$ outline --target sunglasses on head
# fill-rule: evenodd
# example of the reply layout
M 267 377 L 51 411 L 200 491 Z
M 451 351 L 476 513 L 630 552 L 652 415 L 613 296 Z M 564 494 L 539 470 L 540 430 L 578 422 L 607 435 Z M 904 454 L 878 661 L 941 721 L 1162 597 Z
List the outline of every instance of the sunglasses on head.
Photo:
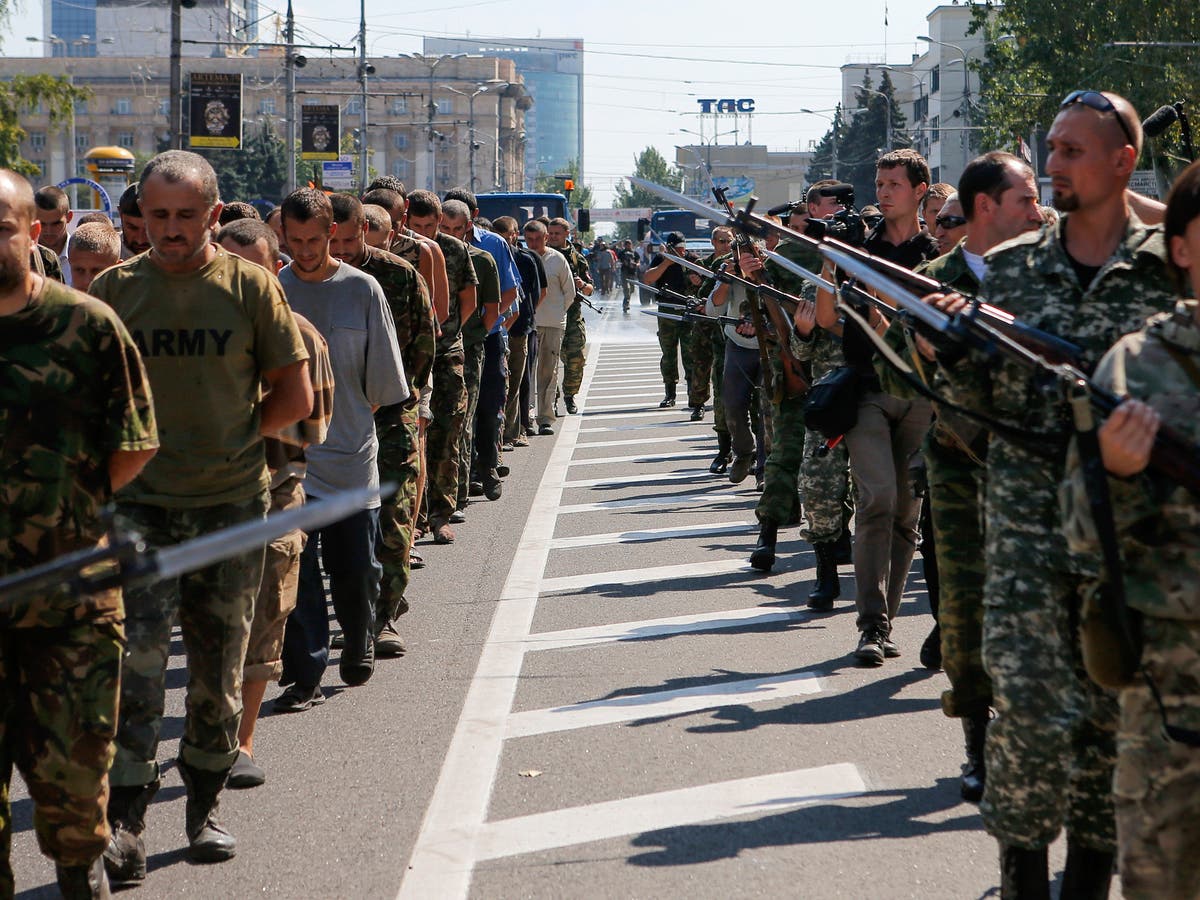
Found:
M 1081 104 L 1099 112 L 1113 114 L 1129 145 L 1136 147 L 1137 143 L 1130 129 L 1111 101 L 1100 92 L 1092 90 L 1076 90 L 1066 96 L 1060 105 L 1060 110 L 1075 104 Z
M 946 230 L 950 230 L 964 226 L 968 223 L 964 216 L 948 215 L 943 216 L 938 216 L 935 220 L 936 225 Z

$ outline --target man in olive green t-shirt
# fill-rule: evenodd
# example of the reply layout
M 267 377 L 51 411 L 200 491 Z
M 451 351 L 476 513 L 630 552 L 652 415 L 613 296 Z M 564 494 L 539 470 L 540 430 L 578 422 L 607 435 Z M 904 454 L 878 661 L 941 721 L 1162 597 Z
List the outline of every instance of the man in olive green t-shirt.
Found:
M 141 173 L 139 196 L 152 250 L 109 270 L 93 281 L 92 292 L 118 312 L 142 354 L 154 393 L 161 448 L 155 459 L 116 497 L 121 524 L 142 534 L 152 546 L 168 545 L 266 514 L 268 478 L 262 438 L 307 416 L 314 399 L 304 363 L 308 353 L 275 276 L 210 242 L 211 229 L 221 210 L 214 171 L 200 155 L 171 150 L 152 159 Z M 128 592 L 127 652 L 122 674 L 119 723 L 109 813 L 113 836 L 104 857 L 110 876 L 118 882 L 142 881 L 147 861 L 142 837 L 145 811 L 160 782 L 156 756 L 164 708 L 165 674 L 172 625 L 178 618 L 188 659 L 187 708 L 178 765 L 187 789 L 186 830 L 193 860 L 218 861 L 234 856 L 235 840 L 216 820 L 217 798 L 237 755 L 243 666 L 254 599 L 262 576 L 262 548 L 184 576 Z

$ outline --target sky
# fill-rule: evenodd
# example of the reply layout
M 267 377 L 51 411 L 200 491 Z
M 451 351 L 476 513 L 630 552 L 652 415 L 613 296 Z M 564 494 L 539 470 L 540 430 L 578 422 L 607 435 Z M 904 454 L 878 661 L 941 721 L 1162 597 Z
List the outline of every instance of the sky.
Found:
M 840 97 L 840 66 L 847 62 L 906 63 L 925 48 L 915 37 L 926 32 L 926 17 L 936 5 L 932 0 L 761 0 L 744 8 L 728 0 L 676 0 L 675 5 L 617 0 L 600 4 L 536 2 L 532 0 L 449 0 L 442 6 L 428 0 L 366 0 L 369 56 L 390 56 L 422 49 L 422 36 L 578 38 L 584 40 L 585 108 L 584 182 L 594 188 L 597 206 L 611 206 L 614 186 L 633 170 L 635 156 L 651 144 L 673 161 L 675 145 L 698 143 L 699 98 L 753 98 L 756 111 L 750 126 L 742 116 L 736 140 L 765 144 L 772 150 L 806 150 L 829 126 L 824 118 L 798 112 L 806 108 L 829 115 Z M 348 15 L 346 0 L 294 0 L 299 39 L 349 45 L 357 34 L 358 11 Z M 40 45 L 25 42 L 26 35 L 42 36 L 41 0 L 20 0 L 0 51 L 6 55 L 32 55 Z M 732 120 L 718 125 L 716 145 L 733 143 Z M 285 9 L 285 0 L 259 0 L 262 13 Z M 260 33 L 265 40 L 274 40 L 269 20 Z M 712 118 L 705 123 L 706 141 L 713 140 Z

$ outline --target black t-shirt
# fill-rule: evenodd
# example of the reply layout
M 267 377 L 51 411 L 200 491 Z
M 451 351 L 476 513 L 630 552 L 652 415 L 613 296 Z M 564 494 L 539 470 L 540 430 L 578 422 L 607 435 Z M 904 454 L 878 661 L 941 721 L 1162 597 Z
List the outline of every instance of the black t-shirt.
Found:
M 883 222 L 866 237 L 863 250 L 911 270 L 922 262 L 940 256 L 937 239 L 924 228 L 911 238 L 899 245 L 891 244 L 884 235 L 885 226 Z M 847 363 L 858 370 L 868 390 L 880 390 L 879 382 L 874 370 L 873 359 L 876 352 L 874 344 L 857 323 L 847 318 L 843 328 L 843 350 Z
M 672 262 L 659 278 L 654 286 L 659 288 L 673 291 L 680 294 L 689 294 L 690 283 L 687 278 L 687 271 L 677 263 Z M 649 268 L 654 269 L 667 259 L 663 254 L 655 254 L 651 260 Z
M 639 258 L 637 253 L 630 249 L 625 249 L 618 252 L 622 270 L 627 275 L 635 276 L 638 274 Z

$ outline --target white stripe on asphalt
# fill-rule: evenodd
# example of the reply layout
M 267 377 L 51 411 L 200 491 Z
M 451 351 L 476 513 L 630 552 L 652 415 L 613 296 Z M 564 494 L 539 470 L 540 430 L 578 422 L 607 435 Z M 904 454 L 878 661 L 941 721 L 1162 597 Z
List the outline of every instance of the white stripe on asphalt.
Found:
M 715 492 L 708 494 L 696 494 L 681 495 L 671 494 L 601 501 L 561 506 L 558 511 L 559 515 L 578 513 L 584 513 L 642 507 L 656 507 L 664 511 L 684 507 L 691 509 L 699 509 L 716 502 L 743 501 L 746 509 L 752 507 L 751 496 L 728 492 Z
M 617 410 L 628 410 L 632 412 L 642 411 L 649 407 L 653 407 L 657 412 L 659 408 L 656 401 L 652 399 L 647 399 L 643 402 L 638 402 L 633 399 L 614 404 L 585 407 L 584 414 L 591 414 L 597 412 L 607 412 Z M 680 407 L 670 408 L 663 408 L 663 413 L 670 413 L 683 414 L 684 408 Z M 642 395 L 648 397 L 651 395 Z
M 589 458 L 571 461 L 571 466 L 631 463 L 646 463 L 684 459 L 690 459 L 709 456 L 711 451 L 707 449 L 702 449 L 649 455 L 616 456 Z
M 640 389 L 636 389 L 620 391 L 614 391 L 602 394 L 589 394 L 589 400 L 614 400 L 629 397 L 653 397 L 657 398 L 661 392 L 661 388 L 656 390 Z
M 566 481 L 561 485 L 565 489 L 605 487 L 620 487 L 628 485 L 661 481 L 700 480 L 713 480 L 713 476 L 706 468 L 681 472 L 651 473 L 618 477 L 611 477 Z
M 760 606 L 748 608 L 595 626 L 533 634 L 527 638 L 528 652 L 580 647 L 601 643 L 632 641 L 722 629 L 746 628 L 790 621 L 805 621 L 808 617 L 807 610 L 779 611 Z
M 682 419 L 663 423 L 646 423 L 616 426 L 589 427 L 580 429 L 580 434 L 588 434 L 652 429 L 668 427 L 675 427 L 692 426 L 696 424 L 686 419 Z M 606 416 L 600 418 L 615 418 L 619 419 L 626 418 L 626 416 Z
M 865 793 L 866 783 L 857 768 L 849 762 L 656 793 L 496 821 L 485 825 L 478 835 L 478 859 L 495 859 L 721 819 L 782 812 L 804 806 L 837 801 Z
M 598 448 L 639 445 L 658 443 L 667 443 L 701 441 L 713 440 L 713 434 L 694 434 L 696 435 L 672 436 L 645 438 L 622 439 L 605 441 L 579 442 L 575 449 Z M 592 429 L 584 429 L 580 431 L 589 431 Z M 602 431 L 611 429 L 595 429 Z
M 747 521 L 732 521 L 716 523 L 668 528 L 660 528 L 556 538 L 551 541 L 551 550 L 562 550 L 615 544 L 649 542 L 684 537 L 736 533 L 752 530 L 756 527 Z
M 769 702 L 792 697 L 819 693 L 822 689 L 818 678 L 813 672 L 792 672 L 756 678 L 701 684 L 679 689 L 617 696 L 558 707 L 523 711 L 509 715 L 506 737 L 510 739 L 617 723 L 627 722 L 737 705 Z
M 629 569 L 547 578 L 541 580 L 541 593 L 564 592 L 581 592 L 591 588 L 606 585 L 625 585 L 658 582 L 676 581 L 699 577 L 737 573 L 758 573 L 743 559 L 727 559 L 696 563 L 689 563 L 634 569 Z
M 603 412 L 599 414 L 595 411 L 585 409 L 582 414 L 588 417 L 589 422 L 608 420 L 621 420 L 638 417 L 654 417 L 684 416 L 687 408 L 664 408 L 666 409 L 642 410 L 634 410 L 622 413 Z M 682 418 L 679 424 L 696 424 Z M 627 406 L 611 408 L 617 409 L 631 409 Z

